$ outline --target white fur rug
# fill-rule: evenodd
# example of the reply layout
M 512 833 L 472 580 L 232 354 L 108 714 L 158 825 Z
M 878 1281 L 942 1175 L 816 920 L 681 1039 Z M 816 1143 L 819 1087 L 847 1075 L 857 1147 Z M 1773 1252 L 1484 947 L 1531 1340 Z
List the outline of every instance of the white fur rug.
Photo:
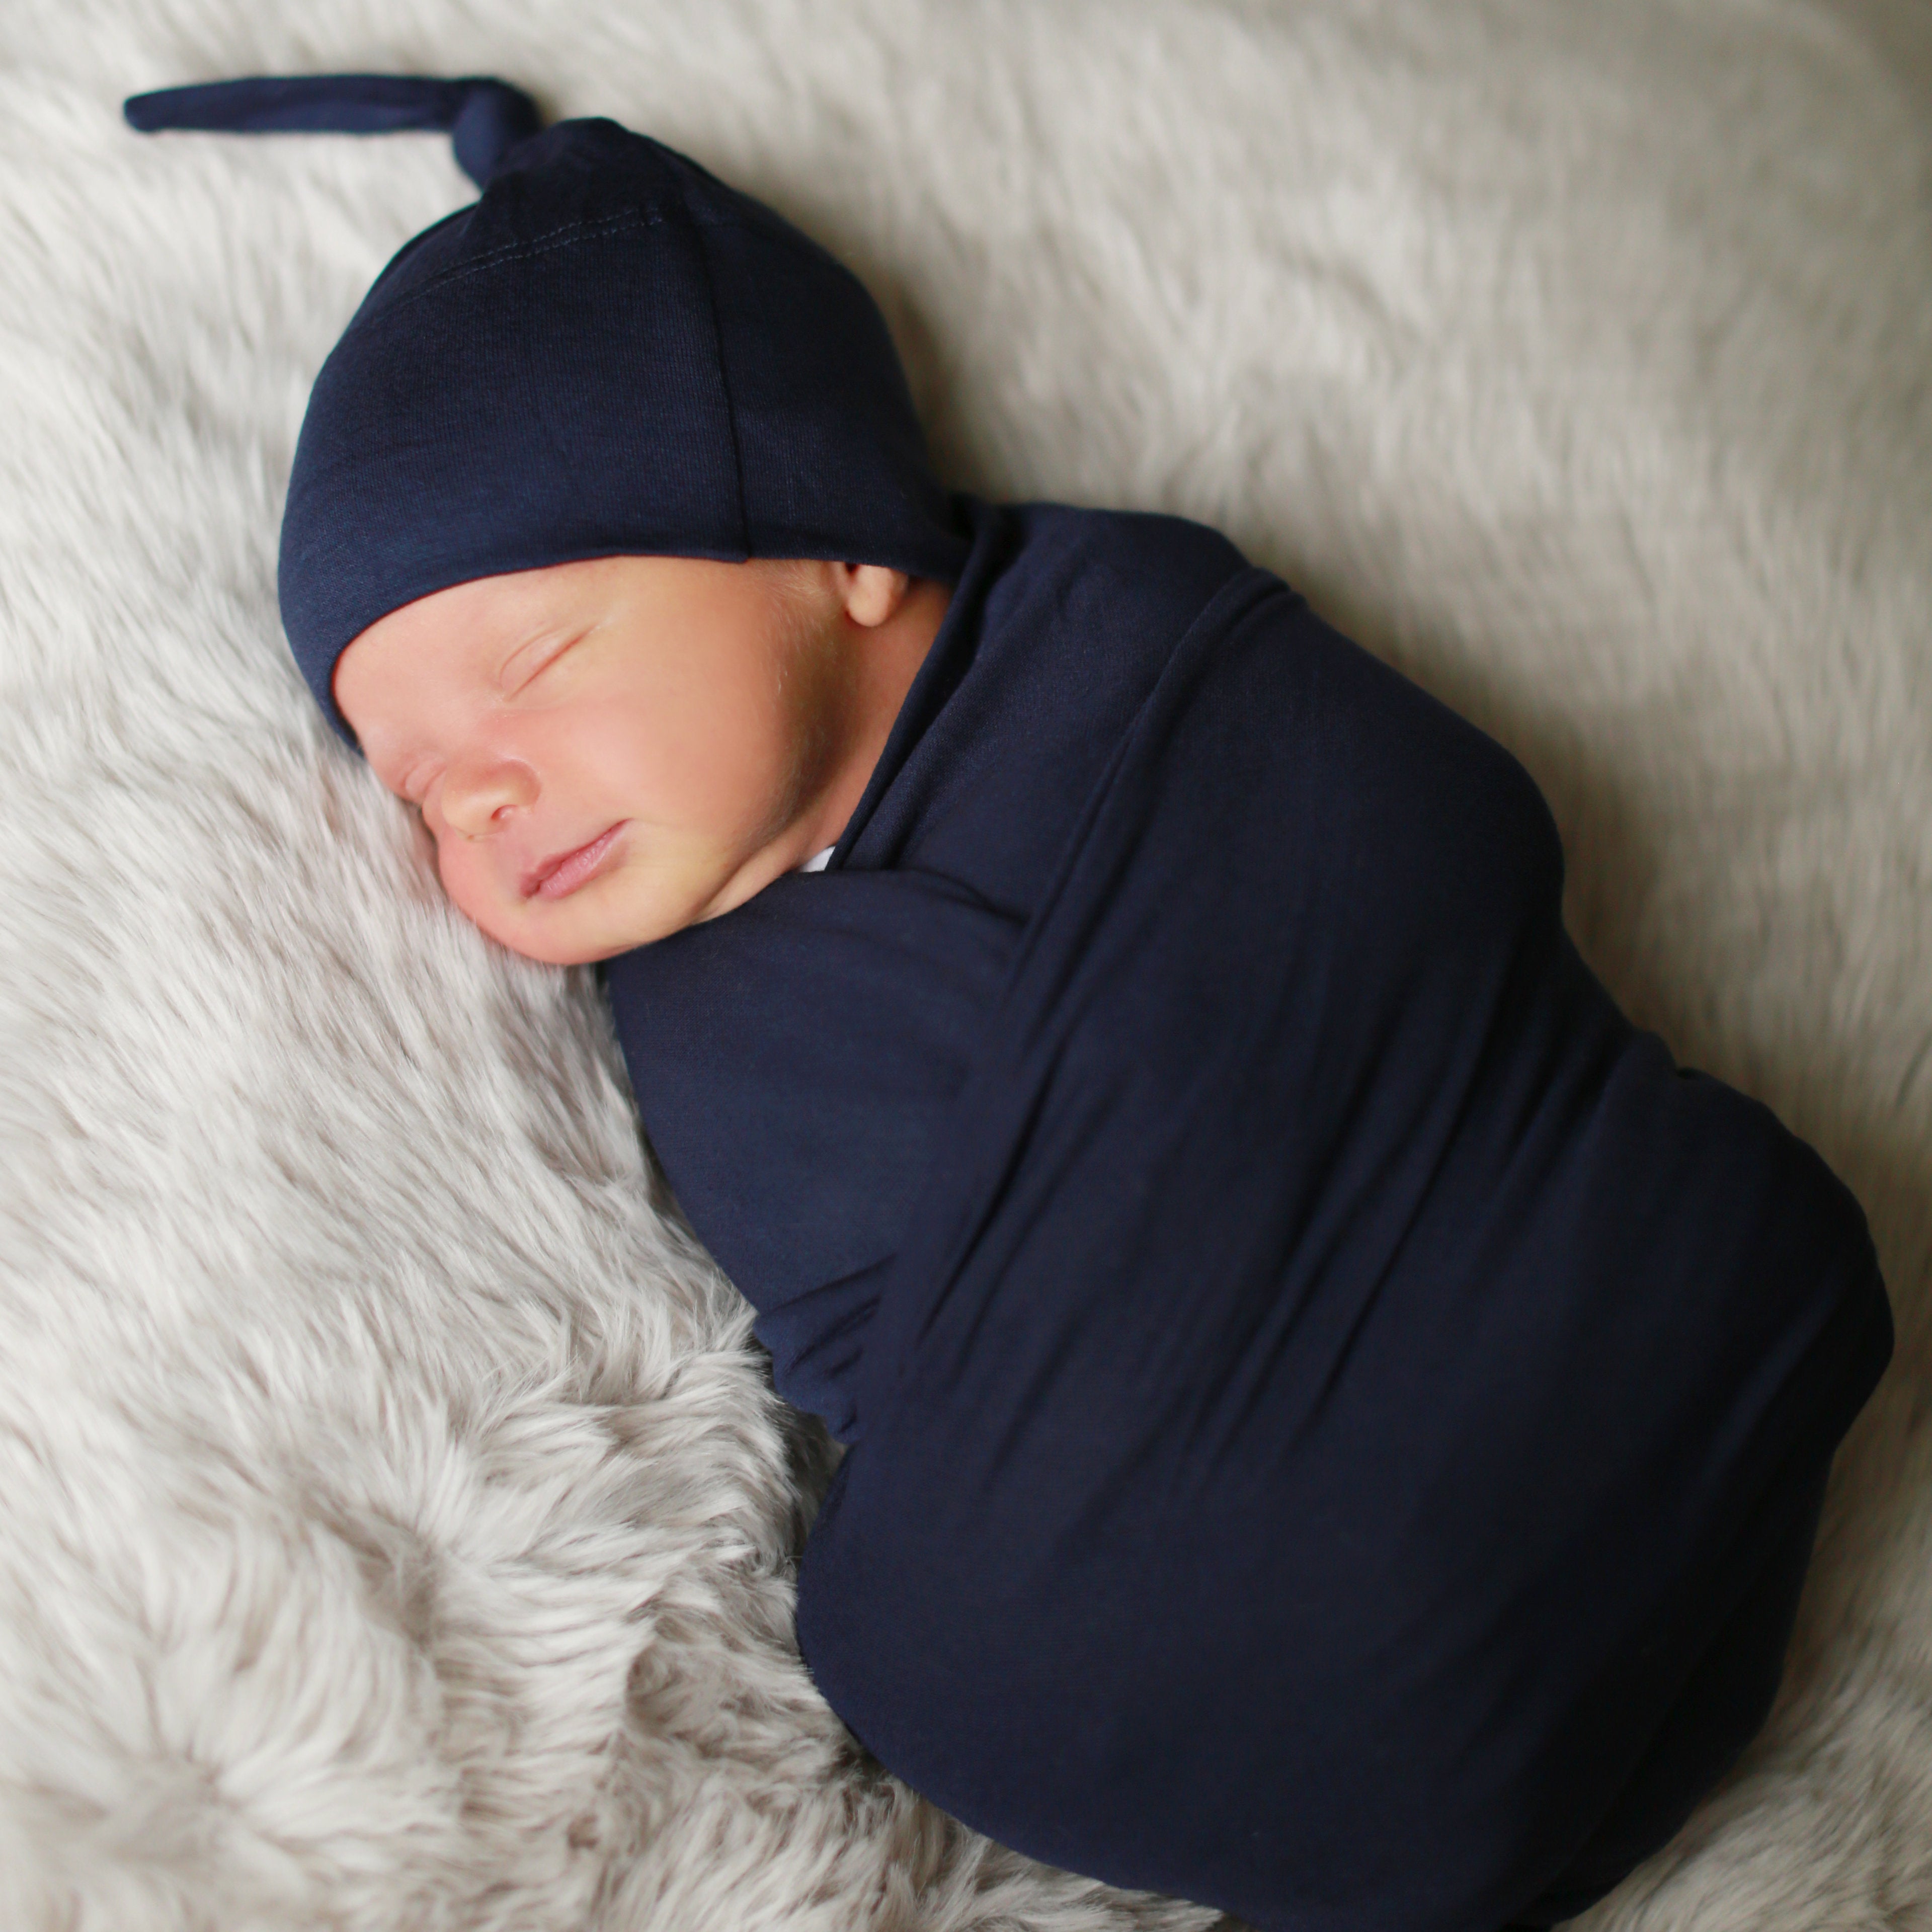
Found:
M 251 71 L 358 68 L 504 74 L 562 113 L 605 112 L 680 146 L 848 252 L 887 303 L 950 473 L 982 490 L 1176 508 L 1222 524 L 1338 620 L 1509 742 L 1550 791 L 1570 854 L 1574 928 L 1619 997 L 1679 1054 L 1766 1098 L 1831 1158 L 1868 1206 L 1899 1312 L 1899 1359 L 1841 1457 L 1786 1688 L 1767 1734 L 1676 1842 L 1588 1917 L 1592 1932 L 1932 1927 L 1932 1432 L 1926 1414 L 1932 1128 L 1932 10 L 1914 0 L 8 0 L 0 16 L 0 1916 L 4 1932 L 518 1928 L 518 1932 L 1082 1932 L 1204 1925 L 1210 1915 L 1051 1874 L 970 1838 L 865 1762 L 814 1696 L 790 1645 L 790 1568 L 824 1453 L 768 1396 L 735 1294 L 658 1210 L 591 984 L 499 954 L 446 910 L 400 810 L 328 737 L 283 653 L 272 592 L 279 499 L 308 381 L 374 272 L 403 238 L 470 196 L 441 140 L 136 138 L 118 119 L 124 92 Z

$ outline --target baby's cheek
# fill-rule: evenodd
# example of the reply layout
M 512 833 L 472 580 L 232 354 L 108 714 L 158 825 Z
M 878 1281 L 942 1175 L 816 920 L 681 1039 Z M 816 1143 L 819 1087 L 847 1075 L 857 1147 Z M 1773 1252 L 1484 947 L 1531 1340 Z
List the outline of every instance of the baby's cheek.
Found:
M 464 915 L 494 937 L 502 937 L 502 911 L 499 890 L 484 865 L 479 864 L 472 843 L 451 834 L 437 839 L 437 862 L 440 878 L 447 896 Z

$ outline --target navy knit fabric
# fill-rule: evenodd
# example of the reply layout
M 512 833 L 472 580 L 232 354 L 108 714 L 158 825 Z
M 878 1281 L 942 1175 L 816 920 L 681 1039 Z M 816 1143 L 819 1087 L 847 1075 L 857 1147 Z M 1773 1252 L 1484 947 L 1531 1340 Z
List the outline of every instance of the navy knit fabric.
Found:
M 448 133 L 456 158 L 479 188 L 484 187 L 508 148 L 538 131 L 542 123 L 536 104 L 526 93 L 494 78 L 478 76 L 448 80 L 382 74 L 357 74 L 242 79 L 160 90 L 131 97 L 123 104 L 125 119 L 139 132 L 181 130 L 260 133 L 442 131 Z
M 1058 1865 L 1220 1906 L 1266 1932 L 1487 1932 L 1579 1911 L 1666 1840 L 1762 1724 L 1777 1685 L 1833 1451 L 1890 1356 L 1890 1310 L 1862 1211 L 1840 1181 L 1765 1107 L 1672 1058 L 1622 1015 L 1563 931 L 1562 848 L 1537 787 L 1502 748 L 1318 620 L 1299 598 L 1210 531 L 1163 519 L 971 505 L 974 550 L 867 793 L 824 872 L 782 878 L 738 909 L 610 962 L 608 982 L 644 1121 L 686 1212 L 757 1306 L 780 1387 L 854 1442 L 810 1535 L 799 1580 L 800 1647 L 833 1708 L 886 1765 L 968 1823 Z
M 317 376 L 298 439 L 281 530 L 280 614 L 296 658 L 326 715 L 347 736 L 330 684 L 340 651 L 377 617 L 430 592 L 479 577 L 610 554 L 829 558 L 886 565 L 950 582 L 966 549 L 932 472 L 902 369 L 878 308 L 850 272 L 795 228 L 670 148 L 603 118 L 576 119 L 514 139 L 524 121 L 501 83 L 338 76 L 233 82 L 136 97 L 126 112 L 142 128 L 216 126 L 241 130 L 445 126 L 476 136 L 488 182 L 479 200 L 413 238 L 380 274 Z

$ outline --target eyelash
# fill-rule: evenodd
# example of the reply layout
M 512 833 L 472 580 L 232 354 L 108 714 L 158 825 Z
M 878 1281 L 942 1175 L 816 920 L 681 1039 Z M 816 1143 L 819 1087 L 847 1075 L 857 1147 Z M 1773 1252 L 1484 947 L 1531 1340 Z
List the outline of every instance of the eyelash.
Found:
M 574 634 L 562 638 L 533 668 L 521 675 L 514 686 L 506 694 L 512 697 L 519 693 L 558 662 L 579 640 L 579 635 Z

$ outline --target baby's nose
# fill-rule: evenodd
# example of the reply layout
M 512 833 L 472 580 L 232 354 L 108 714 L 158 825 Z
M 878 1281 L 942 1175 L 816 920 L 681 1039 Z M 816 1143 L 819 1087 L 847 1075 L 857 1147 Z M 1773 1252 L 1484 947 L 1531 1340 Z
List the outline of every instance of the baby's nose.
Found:
M 446 767 L 441 782 L 440 803 L 442 816 L 449 826 L 467 838 L 480 838 L 502 824 L 513 811 L 534 802 L 538 788 L 534 772 L 519 761 L 498 758 L 472 758 L 454 760 Z

